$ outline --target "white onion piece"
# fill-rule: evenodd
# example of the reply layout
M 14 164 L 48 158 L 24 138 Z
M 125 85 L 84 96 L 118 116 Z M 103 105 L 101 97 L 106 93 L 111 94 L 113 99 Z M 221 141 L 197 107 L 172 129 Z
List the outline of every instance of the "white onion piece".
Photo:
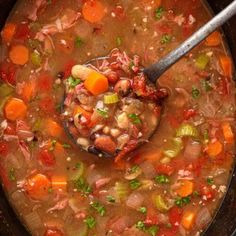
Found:
M 141 207 L 142 203 L 143 203 L 144 199 L 143 195 L 141 193 L 137 193 L 133 192 L 135 193 L 130 194 L 127 199 L 126 204 L 127 206 L 132 208 L 137 209 L 140 207 Z
M 200 229 L 201 229 L 211 222 L 212 218 L 212 217 L 207 207 L 203 207 L 198 213 L 196 217 L 196 226 Z
M 201 151 L 201 147 L 202 148 L 200 143 L 198 142 L 193 141 L 189 141 L 186 146 L 184 152 L 184 157 L 188 160 L 192 161 L 197 159 L 200 155 Z
M 156 175 L 156 171 L 153 165 L 151 165 L 153 164 L 147 161 L 143 162 L 141 165 L 140 163 L 140 168 L 141 168 L 146 178 L 150 179 L 155 177 Z
M 94 170 L 89 170 L 89 172 L 87 176 L 87 181 L 89 185 L 91 185 L 95 184 L 98 180 L 103 178 L 101 174 L 98 173 L 98 171 L 93 169 Z
M 34 211 L 25 216 L 25 219 L 26 223 L 30 230 L 32 230 L 32 231 L 38 228 L 42 225 L 42 222 L 40 217 L 37 211 Z

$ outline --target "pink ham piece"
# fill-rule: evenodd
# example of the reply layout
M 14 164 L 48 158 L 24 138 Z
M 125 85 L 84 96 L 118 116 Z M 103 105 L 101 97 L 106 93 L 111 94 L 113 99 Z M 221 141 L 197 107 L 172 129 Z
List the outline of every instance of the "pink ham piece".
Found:
M 56 205 L 51 208 L 50 208 L 46 211 L 48 212 L 46 213 L 51 212 L 55 210 L 61 210 L 65 208 L 68 204 L 68 200 L 69 199 L 65 198 L 60 201 L 56 203 Z
M 26 123 L 25 121 L 19 120 L 16 123 L 16 132 L 19 138 L 20 139 L 30 141 L 34 138 L 34 136 L 33 132 L 31 132 L 30 128 Z

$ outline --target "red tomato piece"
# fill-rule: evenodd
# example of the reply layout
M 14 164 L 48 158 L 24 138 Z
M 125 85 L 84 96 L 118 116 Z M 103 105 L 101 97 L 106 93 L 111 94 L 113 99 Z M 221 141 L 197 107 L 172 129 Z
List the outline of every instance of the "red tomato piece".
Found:
M 182 209 L 181 209 L 177 207 L 172 207 L 169 212 L 169 220 L 172 225 L 179 225 L 179 224 L 181 221 L 182 211 L 183 213 Z
M 42 162 L 43 165 L 47 166 L 51 166 L 55 165 L 56 161 L 54 155 L 49 151 L 45 149 L 43 150 L 41 150 L 38 155 L 38 159 Z
M 45 232 L 44 236 L 64 236 L 64 234 L 61 230 L 57 229 L 47 229 Z
M 188 120 L 196 115 L 196 111 L 193 109 L 186 109 L 188 110 L 184 110 L 183 115 L 184 119 L 187 120 Z
M 12 85 L 15 85 L 16 83 L 16 68 L 12 63 L 6 62 L 2 62 L 4 63 L 0 64 L 0 77 L 3 81 L 8 83 Z
M 172 165 L 168 164 L 160 164 L 156 166 L 156 169 L 157 173 L 162 174 L 168 175 L 169 176 L 173 174 L 175 169 L 174 168 Z
M 50 97 L 45 97 L 41 99 L 39 103 L 39 106 L 41 110 L 45 112 L 54 113 L 55 111 L 55 105 L 53 99 Z
M 153 209 L 148 209 L 145 221 L 144 222 L 145 224 L 152 225 L 157 225 L 159 223 L 158 219 L 158 215 L 156 213 Z
M 29 38 L 30 34 L 30 30 L 27 23 L 22 23 L 18 25 L 16 31 L 14 38 L 22 40 L 27 40 L 25 39 Z
M 66 79 L 71 75 L 71 71 L 72 67 L 76 64 L 75 60 L 71 59 L 73 60 L 69 60 L 65 65 L 64 70 L 64 78 Z
M 38 81 L 38 87 L 41 92 L 50 92 L 48 91 L 52 90 L 53 80 L 51 76 L 48 74 L 44 73 L 40 75 Z
M 8 143 L 4 141 L 0 141 L 0 156 L 6 156 L 8 154 L 9 150 Z

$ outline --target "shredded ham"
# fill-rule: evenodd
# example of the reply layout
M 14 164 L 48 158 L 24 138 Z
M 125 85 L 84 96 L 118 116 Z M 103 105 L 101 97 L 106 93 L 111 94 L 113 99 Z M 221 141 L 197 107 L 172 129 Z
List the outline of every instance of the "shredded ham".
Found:
M 40 8 L 44 8 L 42 7 L 46 6 L 47 2 L 46 0 L 36 0 L 35 3 L 32 8 L 29 15 L 28 14 L 28 19 L 33 20 L 31 21 L 36 21 L 37 19 L 37 14 Z
M 19 138 L 19 139 L 28 140 L 26 141 L 31 141 L 34 137 L 34 135 L 30 128 L 26 123 L 26 122 L 21 120 L 17 120 L 16 125 L 16 132 Z
M 47 210 L 47 214 L 49 212 L 51 212 L 55 210 L 61 210 L 65 208 L 68 204 L 68 198 L 65 198 L 61 200 L 62 201 L 57 202 L 55 206 L 52 207 Z
M 22 153 L 25 158 L 26 161 L 29 162 L 31 158 L 31 156 L 29 148 L 26 143 L 22 140 L 19 141 L 19 146 Z
M 8 142 L 13 141 L 14 141 L 18 140 L 18 136 L 16 135 L 9 135 L 5 134 L 4 136 L 3 134 L 3 139 Z
M 111 179 L 112 178 L 102 178 L 98 180 L 95 182 L 95 184 L 96 188 L 100 188 L 109 183 Z
M 72 27 L 73 27 L 77 20 L 81 17 L 81 13 L 70 9 L 65 10 L 66 14 L 64 14 L 61 18 L 57 18 L 54 22 L 47 24 L 37 33 L 35 38 L 39 40 L 40 41 L 44 41 L 46 37 L 46 36 L 55 35 L 55 34 L 60 32 L 60 33 Z

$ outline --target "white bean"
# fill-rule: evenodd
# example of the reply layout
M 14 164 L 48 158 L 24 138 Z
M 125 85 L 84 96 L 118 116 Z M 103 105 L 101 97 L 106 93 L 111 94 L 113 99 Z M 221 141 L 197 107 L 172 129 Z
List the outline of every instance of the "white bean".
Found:
M 73 77 L 77 79 L 81 79 L 83 81 L 87 78 L 90 73 L 91 73 L 92 69 L 89 68 L 85 66 L 81 65 L 75 65 L 74 67 L 73 65 L 71 72 Z

